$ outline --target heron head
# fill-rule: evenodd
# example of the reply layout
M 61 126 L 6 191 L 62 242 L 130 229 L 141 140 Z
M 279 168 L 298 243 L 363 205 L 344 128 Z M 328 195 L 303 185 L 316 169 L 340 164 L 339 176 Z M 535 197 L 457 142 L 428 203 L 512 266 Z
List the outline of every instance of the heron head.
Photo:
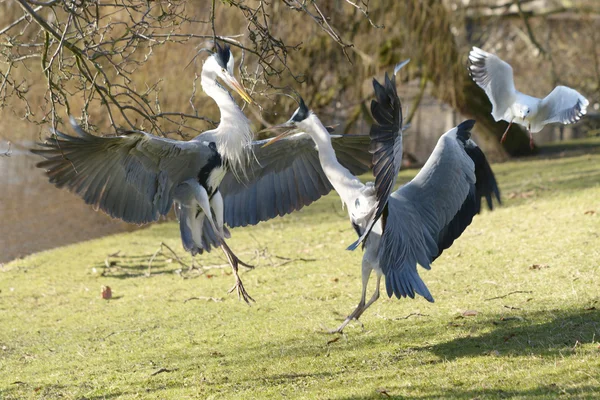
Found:
M 306 105 L 301 97 L 297 96 L 299 97 L 299 106 L 294 112 L 291 118 L 286 122 L 282 124 L 273 126 L 262 131 L 284 130 L 283 132 L 266 143 L 263 147 L 270 145 L 294 133 L 298 127 L 302 128 L 302 124 L 311 114 L 311 112 Z
M 219 43 L 215 42 L 216 51 L 208 58 L 204 65 L 203 69 L 215 73 L 216 76 L 229 87 L 240 95 L 244 101 L 250 104 L 254 104 L 254 101 L 246 91 L 244 87 L 238 82 L 234 75 L 234 59 L 230 47 L 226 43 L 223 47 Z

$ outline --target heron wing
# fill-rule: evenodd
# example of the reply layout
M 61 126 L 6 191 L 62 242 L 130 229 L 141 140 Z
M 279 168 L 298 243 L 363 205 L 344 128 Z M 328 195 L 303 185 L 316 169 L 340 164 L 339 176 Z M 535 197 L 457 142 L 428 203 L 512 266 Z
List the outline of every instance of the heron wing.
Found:
M 254 225 L 278 216 L 283 216 L 310 204 L 331 191 L 332 187 L 321 166 L 315 144 L 307 133 L 299 133 L 278 141 L 267 147 L 262 147 L 268 140 L 253 142 L 254 157 L 250 159 L 246 172 L 247 179 L 238 180 L 231 172 L 227 172 L 219 188 L 224 200 L 224 220 L 231 227 Z M 369 136 L 363 135 L 334 135 L 332 139 L 332 145 L 341 164 L 355 174 L 365 173 L 370 167 L 370 155 L 368 151 Z
M 484 51 L 474 46 L 469 55 L 470 66 L 469 70 L 472 78 L 485 92 L 493 106 L 492 111 L 492 115 L 497 122 L 502 119 L 507 109 L 514 103 L 516 95 L 513 78 L 513 71 L 511 66 L 495 55 Z
M 368 235 L 377 221 L 381 216 L 396 182 L 402 159 L 402 112 L 401 103 L 396 91 L 395 76 L 390 80 L 386 72 L 384 87 L 374 78 L 373 85 L 376 99 L 371 101 L 371 110 L 375 123 L 371 126 L 370 135 L 371 140 L 370 151 L 373 155 L 373 174 L 375 178 L 376 202 L 375 209 L 368 222 L 365 229 L 359 239 L 349 246 L 348 250 L 354 250 Z
M 558 122 L 565 124 L 575 123 L 587 112 L 587 108 L 589 101 L 577 91 L 571 88 L 563 86 L 557 86 L 551 93 L 541 100 L 533 125 L 542 126 L 546 124 Z
M 140 224 L 154 221 L 168 212 L 173 200 L 173 190 L 176 185 L 187 179 L 194 178 L 202 166 L 202 162 L 209 158 L 214 152 L 207 144 L 199 141 L 184 142 L 153 136 L 144 132 L 115 137 L 102 137 L 91 135 L 72 122 L 77 136 L 72 136 L 58 131 L 37 149 L 31 151 L 46 158 L 36 166 L 46 169 L 50 182 L 60 188 L 65 187 L 83 198 L 86 203 L 102 210 L 111 216 L 128 222 Z
M 490 206 L 494 195 L 499 200 L 500 196 L 494 175 L 483 153 L 470 138 L 470 130 L 475 122 L 471 121 L 466 121 L 441 136 L 433 152 L 422 169 L 413 180 L 390 195 L 386 214 L 382 222 L 384 227 L 379 251 L 380 265 L 385 276 L 387 293 L 391 295 L 414 298 L 415 292 L 430 301 L 434 300 L 417 271 L 417 262 L 428 270 L 432 261 L 439 256 L 444 249 L 449 247 L 471 222 L 474 215 L 480 212 L 481 197 L 485 197 Z

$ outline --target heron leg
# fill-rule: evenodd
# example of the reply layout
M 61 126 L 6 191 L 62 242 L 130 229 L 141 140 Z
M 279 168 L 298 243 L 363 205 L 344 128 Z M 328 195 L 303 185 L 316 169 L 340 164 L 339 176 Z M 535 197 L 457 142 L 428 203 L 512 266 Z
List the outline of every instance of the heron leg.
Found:
M 225 238 L 225 234 L 223 228 L 224 220 L 223 216 L 224 212 L 224 206 L 223 199 L 221 193 L 217 190 L 213 195 L 210 200 L 210 204 L 213 210 L 214 214 L 214 218 L 216 226 L 219 230 L 217 231 L 221 238 Z
M 255 301 L 246 291 L 242 282 L 241 278 L 239 277 L 238 266 L 241 262 L 238 257 L 234 254 L 223 239 L 221 246 L 221 250 L 222 249 L 228 261 L 232 268 L 233 273 L 236 281 L 234 286 L 227 292 L 230 293 L 236 290 L 238 295 L 238 298 L 242 298 L 247 304 L 250 304 L 250 301 Z
M 506 139 L 508 132 L 510 129 L 513 123 L 513 121 L 511 121 L 508 126 L 504 133 L 503 134 L 500 141 L 502 142 L 500 143 L 504 143 Z
M 380 287 L 381 275 L 377 274 L 377 279 L 376 288 L 374 293 L 370 300 L 363 306 L 361 312 L 354 318 L 358 319 L 373 303 L 379 299 L 380 295 Z
M 363 258 L 362 265 L 362 289 L 361 298 L 356 308 L 352 312 L 342 323 L 338 328 L 329 331 L 329 333 L 335 334 L 336 333 L 342 333 L 344 328 L 348 325 L 348 323 L 354 319 L 358 320 L 366 308 L 365 306 L 366 300 L 366 295 L 367 287 L 371 272 L 372 268 L 368 261 Z M 376 301 L 372 297 L 369 301 L 369 305 Z M 376 295 L 379 296 L 377 287 Z

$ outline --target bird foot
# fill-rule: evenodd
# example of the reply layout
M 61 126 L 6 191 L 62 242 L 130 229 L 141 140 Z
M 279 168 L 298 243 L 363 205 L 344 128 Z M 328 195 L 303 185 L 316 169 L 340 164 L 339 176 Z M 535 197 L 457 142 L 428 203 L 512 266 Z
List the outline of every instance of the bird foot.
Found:
M 364 324 L 359 320 L 359 316 L 357 316 L 349 315 L 344 321 L 338 328 L 326 330 L 326 333 L 331 334 L 343 334 L 343 331 L 348 324 L 353 320 L 360 324 L 360 325 L 364 330 Z
M 246 291 L 241 280 L 242 279 L 237 278 L 236 280 L 236 284 L 228 291 L 228 293 L 232 293 L 235 289 L 236 290 L 238 295 L 238 299 L 242 299 L 249 305 L 251 304 L 250 301 L 255 302 L 255 301 Z

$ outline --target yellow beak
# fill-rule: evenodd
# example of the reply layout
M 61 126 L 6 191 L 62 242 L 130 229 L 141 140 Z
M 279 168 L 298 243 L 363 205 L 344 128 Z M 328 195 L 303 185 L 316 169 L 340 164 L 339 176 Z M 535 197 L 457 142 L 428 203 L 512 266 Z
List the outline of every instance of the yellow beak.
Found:
M 271 131 L 281 129 L 285 129 L 287 130 L 273 138 L 267 142 L 261 147 L 263 148 L 269 146 L 278 141 L 294 133 L 294 124 L 293 124 L 288 121 L 286 123 L 270 127 L 263 130 L 260 132 Z
M 229 86 L 233 89 L 241 96 L 243 100 L 249 104 L 256 104 L 254 100 L 251 97 L 246 91 L 244 87 L 239 83 L 235 77 L 228 74 L 226 74 L 226 79 Z

